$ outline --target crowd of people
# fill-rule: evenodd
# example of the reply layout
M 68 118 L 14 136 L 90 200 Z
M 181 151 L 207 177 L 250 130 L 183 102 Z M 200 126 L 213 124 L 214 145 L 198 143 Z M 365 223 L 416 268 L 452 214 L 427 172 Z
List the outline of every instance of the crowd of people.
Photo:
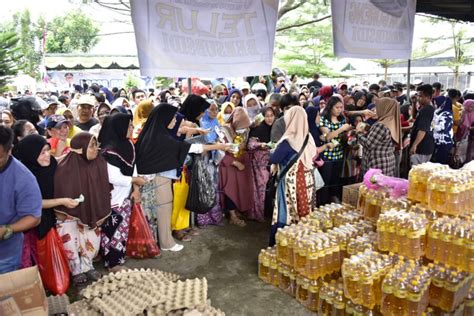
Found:
M 365 171 L 371 168 L 381 169 L 386 176 L 407 177 L 411 166 L 432 160 L 457 167 L 472 160 L 474 155 L 474 93 L 462 93 L 455 89 L 443 90 L 439 83 L 404 87 L 401 83 L 386 84 L 383 80 L 376 84 L 324 86 L 317 75 L 308 85 L 298 86 L 296 74 L 290 77 L 281 74 L 273 77 L 259 76 L 250 78 L 238 89 L 226 78 L 217 78 L 207 85 L 197 79 L 192 80 L 191 95 L 186 87 L 151 91 L 102 87 L 96 84 L 55 93 L 15 96 L 6 94 L 1 114 L 0 131 L 0 274 L 38 264 L 37 246 L 51 230 L 55 230 L 63 242 L 74 284 L 81 284 L 101 277 L 93 266 L 101 261 L 111 272 L 124 268 L 130 222 L 134 204 L 140 204 L 152 232 L 162 251 L 178 251 L 198 232 L 192 227 L 174 231 L 171 224 L 175 195 L 172 185 L 184 179 L 190 183 L 196 182 L 205 189 L 198 189 L 202 209 L 192 209 L 196 226 L 223 225 L 226 216 L 230 224 L 242 227 L 250 220 L 262 222 L 271 217 L 270 245 L 278 228 L 297 221 L 311 212 L 313 207 L 341 200 L 342 186 L 360 181 Z

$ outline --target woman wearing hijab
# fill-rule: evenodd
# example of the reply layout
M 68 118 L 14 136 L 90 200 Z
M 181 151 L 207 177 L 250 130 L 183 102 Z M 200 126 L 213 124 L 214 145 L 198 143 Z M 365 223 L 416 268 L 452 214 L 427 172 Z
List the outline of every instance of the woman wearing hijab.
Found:
M 117 98 L 112 104 L 112 109 L 110 115 L 111 115 L 116 111 L 121 113 L 125 113 L 126 111 L 130 110 L 130 103 L 127 98 L 121 97 Z
M 434 128 L 433 135 L 435 143 L 435 150 L 433 155 L 434 161 L 443 164 L 449 164 L 449 156 L 451 151 L 454 146 L 454 139 L 453 128 L 454 122 L 453 113 L 452 100 L 443 96 L 439 96 L 433 99 L 437 109 L 434 115 Z
M 88 279 L 97 281 L 102 275 L 94 269 L 93 259 L 99 251 L 101 239 L 99 226 L 111 215 L 110 187 L 107 170 L 107 163 L 99 153 L 98 141 L 91 133 L 83 132 L 74 137 L 71 141 L 71 152 L 58 164 L 54 179 L 54 196 L 82 200 L 76 208 L 68 208 L 64 206 L 59 206 L 54 208 L 57 218 L 56 228 L 63 241 L 69 263 L 69 267 L 73 277 L 73 283 L 78 284 L 86 283 Z
M 466 99 L 463 104 L 463 111 L 460 124 L 456 133 L 456 141 L 459 143 L 463 142 L 467 142 L 467 150 L 460 153 L 462 158 L 465 156 L 464 162 L 467 163 L 474 159 L 474 100 L 470 99 Z
M 248 114 L 251 121 L 251 122 L 255 122 L 255 120 L 257 116 L 260 112 L 262 107 L 256 95 L 252 94 L 247 94 L 244 99 L 243 106 L 247 111 Z
M 271 129 L 276 117 L 274 110 L 270 107 L 266 107 L 263 113 L 264 121 L 259 125 L 251 129 L 249 136 L 248 148 L 250 157 L 254 183 L 254 205 L 247 215 L 249 219 L 255 220 L 260 222 L 264 221 L 265 197 L 267 181 L 268 183 L 270 176 L 268 167 L 270 148 L 269 142 L 270 144 Z
M 231 115 L 235 108 L 235 106 L 233 103 L 229 102 L 224 102 L 221 107 L 221 109 L 217 117 L 218 121 L 221 126 L 224 126 L 228 121 L 231 116 Z
M 298 222 L 300 218 L 309 214 L 312 209 L 312 204 L 314 184 L 313 165 L 313 159 L 317 154 L 317 148 L 309 130 L 309 126 L 306 112 L 302 107 L 296 106 L 285 112 L 284 116 L 286 128 L 285 133 L 278 143 L 275 150 L 270 156 L 270 162 L 272 165 L 272 173 L 276 174 L 279 168 L 276 202 L 273 215 L 270 245 L 275 245 L 275 234 L 278 228 Z
M 362 123 L 358 125 L 357 130 L 359 137 L 359 142 L 363 147 L 364 156 L 363 154 L 362 174 L 372 168 L 381 169 L 384 175 L 389 176 L 396 176 L 395 146 L 401 146 L 402 140 L 400 114 L 400 107 L 398 102 L 394 99 L 384 97 L 376 101 L 376 109 L 378 116 L 378 120 L 370 129 L 366 136 Z
M 133 124 L 134 128 L 133 133 L 132 140 L 135 144 L 138 139 L 138 137 L 145 123 L 154 107 L 153 102 L 150 100 L 145 100 L 140 102 L 135 110 L 135 112 L 133 116 Z
M 56 160 L 51 154 L 49 145 L 44 137 L 35 134 L 29 135 L 22 139 L 15 147 L 15 157 L 23 163 L 32 173 L 35 177 L 41 190 L 43 207 L 40 224 L 35 228 L 24 233 L 24 238 L 22 264 L 22 268 L 30 267 L 38 263 L 37 256 L 37 241 L 43 239 L 50 230 L 55 227 L 56 219 L 53 209 L 54 207 L 63 206 L 67 208 L 76 208 L 79 203 L 70 198 L 54 198 L 54 176 L 57 166 Z
M 111 114 L 111 107 L 106 103 L 100 103 L 98 107 L 96 112 L 99 123 L 91 127 L 90 131 L 89 129 L 89 133 L 90 133 L 96 137 L 98 137 L 99 134 L 105 119 L 107 117 Z
M 107 101 L 111 104 L 114 100 L 114 96 L 112 92 L 106 87 L 102 87 L 101 89 L 100 87 L 100 93 L 104 95 Z
M 250 119 L 245 109 L 241 107 L 237 107 L 232 114 L 231 123 L 227 125 L 228 134 L 232 139 L 228 141 L 239 146 L 237 151 L 233 153 L 227 153 L 221 162 L 219 172 L 219 181 L 220 191 L 222 192 L 221 201 L 225 211 L 229 213 L 230 219 L 230 223 L 242 227 L 247 224 L 238 216 L 238 212 L 243 213 L 249 212 L 253 206 L 253 178 L 250 159 L 248 152 L 246 151 L 249 132 L 249 128 L 251 124 Z
M 225 100 L 226 102 L 230 102 L 234 104 L 235 107 L 241 107 L 242 105 L 242 100 L 243 96 L 242 92 L 238 89 L 232 89 L 229 93 Z
M 216 206 L 208 212 L 204 214 L 197 214 L 197 222 L 199 226 L 217 225 L 221 225 L 223 217 L 222 210 L 219 202 L 218 185 L 218 166 L 220 162 L 218 152 L 213 151 L 209 153 L 205 154 L 205 159 L 209 173 L 212 177 L 216 192 Z M 218 109 L 216 102 L 214 101 L 206 111 L 200 122 L 201 128 L 211 131 L 205 136 L 206 143 L 211 144 L 218 141 L 218 135 L 215 129 L 220 127 L 217 119 Z
M 199 121 L 204 114 L 204 113 L 210 105 L 203 97 L 196 95 L 192 94 L 187 97 L 184 101 L 181 107 L 179 112 L 184 115 L 185 119 L 190 122 L 197 124 L 199 124 Z
M 176 121 L 177 107 L 167 103 L 163 103 L 154 108 L 145 124 L 136 144 L 137 162 L 137 166 L 138 174 L 152 178 L 156 187 L 156 202 L 158 203 L 157 212 L 159 241 L 162 250 L 167 251 L 179 251 L 183 249 L 182 245 L 176 243 L 173 238 L 171 232 L 171 218 L 173 201 L 172 184 L 172 180 L 178 180 L 178 171 L 183 165 L 188 153 L 202 153 L 203 151 L 220 150 L 228 150 L 231 146 L 222 144 L 210 145 L 190 144 L 177 139 L 169 132 L 176 126 Z
M 107 169 L 109 182 L 113 188 L 111 192 L 111 215 L 107 221 L 102 225 L 101 247 L 106 267 L 113 272 L 121 269 L 120 265 L 125 262 L 126 246 L 128 235 L 132 203 L 130 196 L 138 203 L 140 200 L 139 187 L 145 183 L 145 179 L 136 176 L 135 159 L 135 150 L 133 144 L 129 139 L 133 132 L 132 116 L 127 114 L 118 113 L 105 119 L 99 138 L 103 155 L 107 163 Z

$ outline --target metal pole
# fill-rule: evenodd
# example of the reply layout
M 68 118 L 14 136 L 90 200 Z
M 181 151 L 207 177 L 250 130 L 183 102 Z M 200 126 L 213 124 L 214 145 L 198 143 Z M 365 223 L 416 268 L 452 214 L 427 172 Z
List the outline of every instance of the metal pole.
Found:
M 411 82 L 410 78 L 411 74 L 411 59 L 408 59 L 407 66 L 407 99 L 407 103 L 410 104 L 411 104 L 411 100 L 410 95 L 411 90 L 410 88 Z
M 188 95 L 191 95 L 192 93 L 192 88 L 191 84 L 192 86 L 192 81 L 190 77 L 187 79 L 188 85 Z

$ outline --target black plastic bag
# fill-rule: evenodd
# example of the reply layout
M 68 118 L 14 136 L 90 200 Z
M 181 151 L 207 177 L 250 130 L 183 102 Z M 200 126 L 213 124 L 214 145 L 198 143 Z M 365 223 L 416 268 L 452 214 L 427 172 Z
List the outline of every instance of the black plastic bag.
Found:
M 211 210 L 216 204 L 216 189 L 212 180 L 212 176 L 210 175 L 204 159 L 201 155 L 194 155 L 189 192 L 185 208 L 192 212 L 200 214 L 204 214 Z

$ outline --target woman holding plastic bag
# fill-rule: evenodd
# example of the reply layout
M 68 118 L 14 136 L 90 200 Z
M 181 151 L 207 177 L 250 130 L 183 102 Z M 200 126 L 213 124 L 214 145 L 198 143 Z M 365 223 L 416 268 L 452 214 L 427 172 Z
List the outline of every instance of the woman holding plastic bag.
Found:
M 56 219 L 53 209 L 54 207 L 63 206 L 69 208 L 75 208 L 79 203 L 73 199 L 69 198 L 54 198 L 54 176 L 56 171 L 57 165 L 56 159 L 50 154 L 50 146 L 44 137 L 37 135 L 29 135 L 22 139 L 15 147 L 15 156 L 19 160 L 30 170 L 35 177 L 41 190 L 43 207 L 42 211 L 41 222 L 36 228 L 24 233 L 24 238 L 22 264 L 22 268 L 38 265 L 44 284 L 47 289 L 55 294 L 64 294 L 67 290 L 69 286 L 69 270 L 67 260 L 62 243 L 55 229 Z M 54 256 L 48 255 L 55 252 Z
M 56 228 L 62 239 L 69 263 L 69 267 L 73 278 L 73 283 L 77 285 L 82 284 L 90 280 L 96 281 L 101 277 L 100 273 L 94 269 L 93 260 L 100 248 L 100 226 L 110 215 L 110 186 L 107 171 L 107 163 L 99 153 L 98 143 L 96 138 L 90 133 L 84 132 L 75 136 L 71 141 L 71 151 L 58 165 L 54 178 L 54 198 L 64 197 L 75 199 L 80 202 L 77 207 L 71 208 L 60 206 L 54 208 L 57 219 Z
M 133 144 L 130 139 L 133 133 L 132 116 L 128 114 L 118 113 L 105 119 L 103 126 L 99 135 L 99 141 L 101 144 L 102 153 L 107 163 L 107 169 L 109 182 L 113 187 L 111 194 L 111 217 L 102 225 L 101 244 L 105 265 L 111 271 L 117 271 L 122 269 L 121 265 L 125 263 L 125 258 L 130 225 L 130 219 L 132 211 L 132 200 L 136 203 L 140 203 L 140 196 L 139 187 L 145 184 L 146 180 L 137 176 L 135 161 L 135 149 Z
M 168 103 L 163 103 L 154 108 L 143 128 L 136 145 L 137 159 L 137 169 L 139 174 L 150 176 L 155 176 L 154 181 L 156 185 L 157 212 L 159 241 L 162 250 L 175 252 L 183 249 L 182 245 L 176 243 L 173 238 L 171 232 L 171 222 L 173 202 L 172 180 L 178 180 L 178 169 L 182 167 L 188 153 L 202 153 L 203 151 L 218 150 L 230 150 L 231 146 L 223 144 L 210 145 L 190 144 L 179 140 L 173 137 L 169 131 L 175 127 L 178 108 Z

